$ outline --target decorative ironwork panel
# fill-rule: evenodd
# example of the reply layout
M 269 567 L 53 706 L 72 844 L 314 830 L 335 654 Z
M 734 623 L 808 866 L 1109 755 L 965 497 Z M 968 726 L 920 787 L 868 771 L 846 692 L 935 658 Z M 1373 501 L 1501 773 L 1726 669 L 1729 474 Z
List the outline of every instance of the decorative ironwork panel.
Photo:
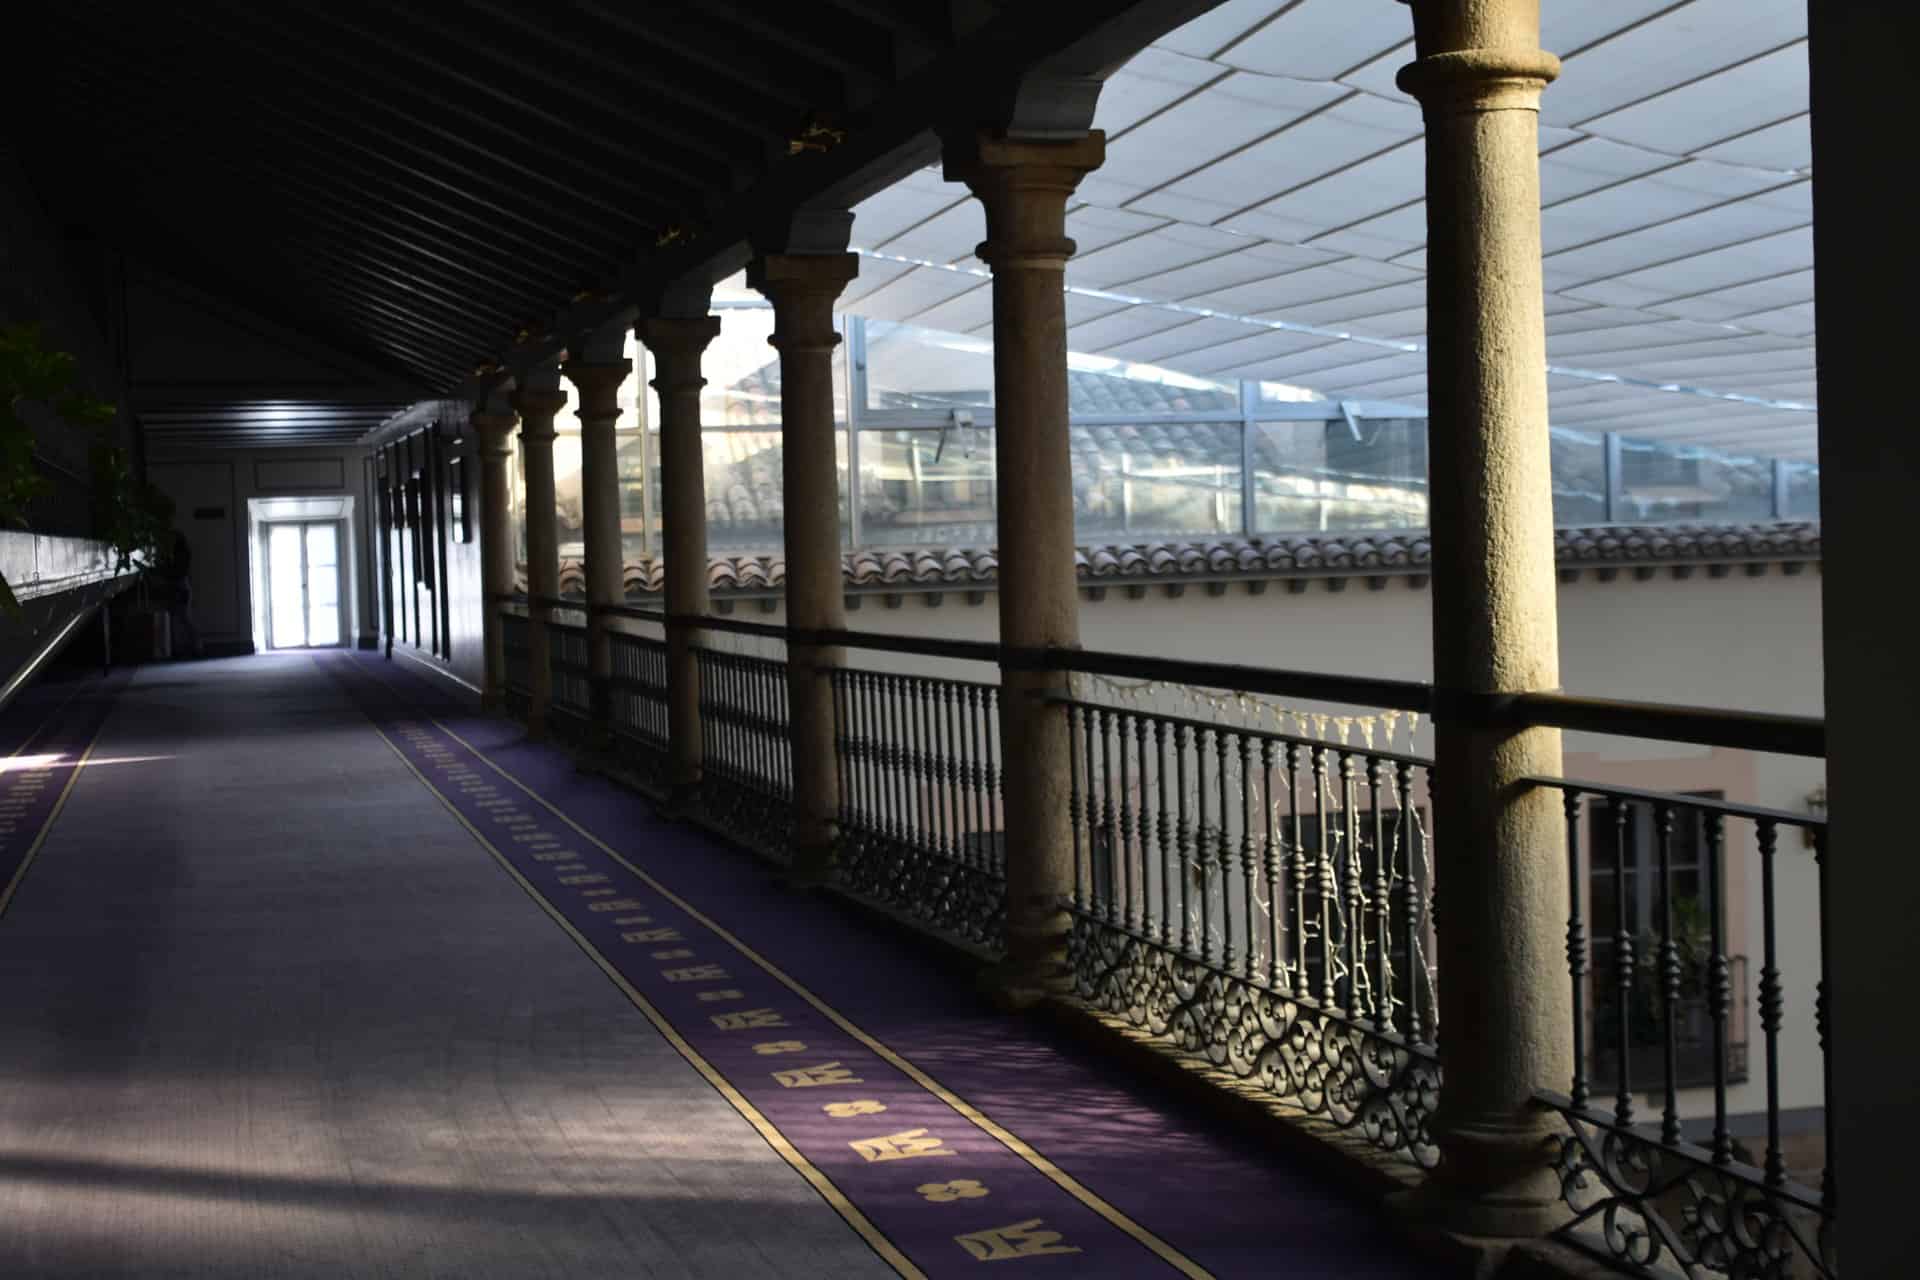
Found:
M 531 685 L 530 666 L 530 620 L 524 612 L 507 609 L 500 614 L 505 667 L 505 687 L 506 707 L 510 714 L 523 717 L 528 711 Z
M 783 860 L 791 854 L 792 775 L 787 664 L 780 660 L 695 648 L 699 676 L 702 762 L 701 803 L 709 819 L 750 847 Z
M 1073 964 L 1078 993 L 1090 1002 L 1268 1088 L 1279 1098 L 1430 1168 L 1439 1156 L 1426 1128 L 1439 1088 L 1430 943 L 1431 840 L 1425 816 L 1428 764 L 1415 757 L 1065 698 L 1070 748 L 1069 806 L 1075 866 Z
M 1821 874 L 1825 871 L 1824 820 L 1727 803 L 1715 796 L 1666 794 L 1539 778 L 1563 794 L 1571 885 L 1566 949 L 1573 1007 L 1574 1073 L 1568 1094 L 1542 1090 L 1540 1098 L 1561 1111 L 1569 1128 L 1557 1159 L 1563 1198 L 1575 1215 L 1561 1234 L 1570 1241 L 1648 1275 L 1678 1267 L 1691 1276 L 1832 1277 L 1838 1274 L 1831 1243 L 1837 1205 L 1830 1131 L 1821 1169 L 1802 1171 L 1817 1193 L 1794 1181 L 1782 1135 L 1780 1045 L 1791 993 L 1812 1014 L 1821 1044 L 1829 1126 L 1832 1107 L 1824 975 L 1782 974 L 1779 958 L 1778 866 L 1783 825 L 1803 830 Z M 1759 868 L 1762 960 L 1756 985 L 1749 987 L 1747 957 L 1728 953 L 1724 863 L 1731 850 L 1750 851 Z M 1764 1133 L 1736 1133 L 1729 1117 L 1729 1087 L 1749 1076 L 1747 1007 L 1757 1003 L 1762 1032 Z M 1701 1133 L 1682 1118 L 1679 1092 L 1696 1085 L 1711 1088 L 1713 1112 Z M 1658 1117 L 1636 1115 L 1638 1094 L 1652 1095 Z M 1592 1106 L 1596 1091 L 1610 1096 L 1610 1107 Z M 1584 839 L 1591 870 L 1581 869 Z
M 667 652 L 664 640 L 617 632 L 609 634 L 611 675 L 609 679 L 609 724 L 617 757 L 643 781 L 660 790 L 667 783 L 668 733 Z
M 593 706 L 588 629 L 584 616 L 573 611 L 555 610 L 547 625 L 550 637 L 549 658 L 552 686 L 552 707 L 557 725 L 575 730 L 582 730 L 593 721 Z
M 833 673 L 841 789 L 838 883 L 846 890 L 908 916 L 936 930 L 994 950 L 1004 947 L 1005 887 L 999 765 L 999 689 L 992 685 L 844 668 Z

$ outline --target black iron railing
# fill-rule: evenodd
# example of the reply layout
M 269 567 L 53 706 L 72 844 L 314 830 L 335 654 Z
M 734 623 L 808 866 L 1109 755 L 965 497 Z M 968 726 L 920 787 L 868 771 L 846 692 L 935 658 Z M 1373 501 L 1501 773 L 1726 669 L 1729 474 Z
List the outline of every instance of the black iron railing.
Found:
M 1004 945 L 1005 900 L 1000 779 L 1000 690 L 996 685 L 844 668 L 833 673 L 840 796 L 840 881 L 850 890 L 949 935 L 995 951 Z
M 696 645 L 695 651 L 700 693 L 702 808 L 710 819 L 757 850 L 784 859 L 790 855 L 792 774 L 787 663 L 782 659 L 753 656 Z
M 1811 1191 L 1790 1169 L 1782 1134 L 1781 1042 L 1790 999 L 1813 1005 L 1825 1083 L 1830 1090 L 1830 1032 L 1825 1015 L 1824 946 L 1820 971 L 1784 974 L 1779 966 L 1781 830 L 1804 831 L 1815 867 L 1817 908 L 1825 904 L 1825 820 L 1706 798 L 1538 777 L 1565 798 L 1571 888 L 1567 951 L 1572 995 L 1575 1073 L 1566 1094 L 1544 1089 L 1539 1097 L 1562 1113 L 1569 1127 L 1558 1160 L 1564 1198 L 1576 1216 L 1562 1234 L 1639 1269 L 1674 1263 L 1690 1274 L 1837 1276 L 1830 1243 L 1837 1188 L 1830 1162 Z M 1729 933 L 1742 920 L 1727 900 L 1729 856 L 1758 863 L 1762 962 L 1756 991 L 1748 992 L 1744 957 L 1730 954 Z M 1758 996 L 1765 1092 L 1760 1133 L 1739 1133 L 1730 1114 L 1730 1087 L 1746 1076 L 1745 1002 Z M 1712 1089 L 1711 1127 L 1703 1136 L 1690 1133 L 1680 1094 L 1695 1083 Z M 1642 1092 L 1652 1097 L 1651 1116 L 1637 1109 Z M 1587 851 L 1592 874 L 1582 875 L 1582 850 Z M 1831 1096 L 1825 1106 L 1830 1154 Z
M 504 689 L 507 711 L 517 716 L 525 716 L 530 704 L 531 682 L 530 619 L 523 606 L 511 605 L 501 609 L 502 641 L 505 667 L 504 676 Z
M 793 796 L 785 656 L 728 651 L 722 634 L 1016 670 L 1072 672 L 1077 693 L 1050 698 L 1069 731 L 1073 975 L 1079 998 L 1270 1090 L 1277 1098 L 1430 1168 L 1439 1157 L 1427 1125 L 1440 1096 L 1430 760 L 1324 731 L 1326 716 L 1298 734 L 1190 715 L 1098 692 L 1110 676 L 1167 687 L 1411 712 L 1493 726 L 1550 725 L 1596 733 L 1820 757 L 1825 733 L 1818 721 L 1545 695 L 1445 697 L 1424 685 L 1070 650 L 1015 650 L 989 644 L 783 627 L 614 607 L 607 613 L 696 629 L 703 759 L 700 802 L 709 820 L 761 851 L 787 854 Z M 1825 828 L 1822 820 L 1714 799 L 1535 777 L 1564 796 L 1572 890 L 1567 933 L 1576 1073 L 1537 1095 L 1566 1120 L 1557 1169 L 1574 1219 L 1565 1236 L 1650 1275 L 1675 1262 L 1690 1275 L 1837 1276 L 1828 1243 L 1837 1205 L 1833 1169 L 1802 1171 L 1783 1134 L 1782 1048 L 1796 1001 L 1814 1002 L 1821 1055 L 1832 1045 L 1820 974 L 1781 970 L 1783 831 L 1804 831 L 1813 867 L 1794 874 L 1824 900 Z M 1001 685 L 853 665 L 832 673 L 840 802 L 834 887 L 990 953 L 1005 945 Z M 607 715 L 621 749 L 663 763 L 667 748 L 667 652 L 664 640 L 615 633 Z M 526 617 L 507 612 L 508 687 L 524 689 Z M 1727 878 L 1734 858 L 1750 873 L 1760 905 L 1756 937 Z M 1760 1017 L 1759 1054 L 1750 1054 L 1749 1004 Z
M 593 722 L 594 700 L 589 659 L 589 640 L 586 611 L 577 605 L 569 607 L 557 602 L 549 606 L 548 620 L 552 720 L 555 727 L 570 736 L 581 736 Z
M 1058 699 L 1070 727 L 1075 872 L 1073 968 L 1082 997 L 1262 1085 L 1285 1101 L 1429 1166 L 1439 1157 L 1426 1128 L 1440 1081 L 1433 1047 L 1436 1019 L 1430 946 L 1431 837 L 1427 817 L 1430 764 L 1415 757 L 1072 699 Z

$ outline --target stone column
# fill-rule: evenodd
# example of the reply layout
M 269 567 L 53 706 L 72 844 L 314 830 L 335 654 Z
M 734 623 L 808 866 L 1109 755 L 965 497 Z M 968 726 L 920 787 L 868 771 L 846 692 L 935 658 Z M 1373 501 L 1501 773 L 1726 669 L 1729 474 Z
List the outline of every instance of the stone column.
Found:
M 592 736 L 599 742 L 609 739 L 611 655 L 607 618 L 590 608 L 621 603 L 624 598 L 624 583 L 616 429 L 620 410 L 618 392 L 631 370 L 631 361 L 569 359 L 562 371 L 576 388 L 581 429 L 585 580 L 589 607 L 589 661 L 592 690 Z
M 505 705 L 506 667 L 500 603 L 497 598 L 514 590 L 514 544 L 509 510 L 511 435 L 519 419 L 508 409 L 491 407 L 473 412 L 469 420 L 477 433 L 480 494 L 479 524 L 482 569 L 484 677 L 483 705 L 496 711 Z
M 658 392 L 661 410 L 660 461 L 666 607 L 670 617 L 703 617 L 710 609 L 700 395 L 704 383 L 699 362 L 706 347 L 719 332 L 721 321 L 716 315 L 650 317 L 639 322 L 636 333 L 653 354 L 659 370 L 651 385 Z M 699 676 L 694 650 L 699 638 L 698 629 L 680 621 L 668 623 L 669 808 L 684 813 L 697 803 L 702 763 Z
M 1095 132 L 1067 141 L 1019 141 L 982 133 L 947 140 L 946 177 L 965 182 L 985 208 L 987 238 L 975 252 L 992 267 L 1000 640 L 1006 646 L 1026 649 L 1078 647 L 1077 588 L 1069 437 L 1064 267 L 1076 246 L 1065 234 L 1065 205 L 1082 176 L 1101 165 L 1105 135 Z M 1069 688 L 1064 674 L 1020 669 L 1017 663 L 1002 671 L 1003 817 L 1008 903 L 1008 958 L 995 983 L 995 994 L 1009 1006 L 1024 1007 L 1068 983 L 1066 953 L 1073 874 L 1068 800 L 1069 752 L 1066 717 L 1042 699 Z
M 859 269 L 856 254 L 794 254 L 761 255 L 749 267 L 749 282 L 773 303 L 776 328 L 769 341 L 780 353 L 783 441 L 785 589 L 787 625 L 800 630 L 844 630 L 846 622 L 840 531 L 831 353 L 840 340 L 831 323 L 834 302 Z M 801 881 L 824 880 L 831 868 L 837 834 L 839 796 L 832 672 L 845 664 L 843 648 L 790 641 L 788 648 L 791 762 L 794 785 L 794 871 Z
M 557 385 L 539 386 L 522 386 L 511 399 L 520 416 L 525 506 L 529 596 L 551 598 L 557 595 L 559 570 L 553 455 L 554 417 L 566 403 L 566 394 Z M 538 739 L 547 736 L 552 693 L 551 648 L 547 607 L 533 602 L 529 608 L 529 736 Z M 557 384 L 557 372 L 549 372 L 544 380 Z
M 1571 1077 L 1571 1019 L 1564 946 L 1568 903 L 1563 814 L 1558 793 L 1518 783 L 1523 775 L 1561 772 L 1558 730 L 1496 728 L 1484 710 L 1493 695 L 1557 689 L 1559 682 L 1540 227 L 1537 107 L 1559 63 L 1539 48 L 1539 0 L 1413 0 L 1417 60 L 1399 72 L 1399 85 L 1421 101 L 1426 119 L 1431 502 L 1436 750 L 1439 1044 L 1445 1079 L 1435 1130 L 1444 1161 L 1423 1202 L 1445 1226 L 1478 1236 L 1535 1235 L 1562 1217 L 1550 1162 L 1556 1118 L 1530 1101 L 1536 1087 L 1564 1088 Z

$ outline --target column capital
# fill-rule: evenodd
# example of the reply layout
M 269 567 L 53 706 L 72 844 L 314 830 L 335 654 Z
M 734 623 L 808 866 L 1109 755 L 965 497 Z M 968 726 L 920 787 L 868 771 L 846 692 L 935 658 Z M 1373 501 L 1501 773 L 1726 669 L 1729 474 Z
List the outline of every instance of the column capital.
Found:
M 562 374 L 575 386 L 579 399 L 578 414 L 583 424 L 617 419 L 619 409 L 617 398 L 619 389 L 632 370 L 632 362 L 627 360 L 594 363 L 569 361 L 561 366 Z
M 519 413 L 521 420 L 521 434 L 523 441 L 550 441 L 556 437 L 553 422 L 554 416 L 567 405 L 567 394 L 561 389 L 521 388 L 509 397 L 513 406 Z
M 481 410 L 469 414 L 469 422 L 475 429 L 478 435 L 482 452 L 504 456 L 511 452 L 510 437 L 519 420 L 518 415 L 513 412 Z
M 782 352 L 833 348 L 842 340 L 831 324 L 834 304 L 859 269 L 858 254 L 773 254 L 756 257 L 748 267 L 748 283 L 772 302 L 777 326 L 768 343 Z
M 1514 110 L 1537 111 L 1542 90 L 1560 74 L 1560 59 L 1542 50 L 1471 48 L 1430 53 L 1401 68 L 1396 77 L 1397 86 L 1420 101 L 1428 117 Z
M 714 315 L 684 317 L 660 316 L 642 318 L 636 325 L 636 335 L 659 360 L 659 373 L 649 384 L 662 394 L 677 390 L 697 390 L 706 384 L 699 374 L 699 358 L 721 329 L 721 317 Z
M 985 208 L 988 236 L 976 249 L 976 254 L 994 268 L 1021 267 L 1061 270 L 1075 250 L 1074 242 L 1063 234 L 1066 203 L 1084 176 L 1101 165 L 1105 152 L 1105 134 L 1095 129 L 1082 137 L 1063 140 L 1009 139 L 984 130 L 950 137 L 944 142 L 944 174 L 949 181 L 964 181 Z

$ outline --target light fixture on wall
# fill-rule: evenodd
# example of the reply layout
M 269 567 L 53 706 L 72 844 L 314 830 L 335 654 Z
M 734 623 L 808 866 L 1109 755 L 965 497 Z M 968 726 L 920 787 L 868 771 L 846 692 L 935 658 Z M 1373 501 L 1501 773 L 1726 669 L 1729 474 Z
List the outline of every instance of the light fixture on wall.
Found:
M 1823 820 L 1827 817 L 1827 790 L 1824 783 L 1815 787 L 1805 798 L 1805 805 L 1809 816 Z M 1814 827 L 1801 827 L 1802 842 L 1804 846 L 1810 848 L 1814 846 Z

